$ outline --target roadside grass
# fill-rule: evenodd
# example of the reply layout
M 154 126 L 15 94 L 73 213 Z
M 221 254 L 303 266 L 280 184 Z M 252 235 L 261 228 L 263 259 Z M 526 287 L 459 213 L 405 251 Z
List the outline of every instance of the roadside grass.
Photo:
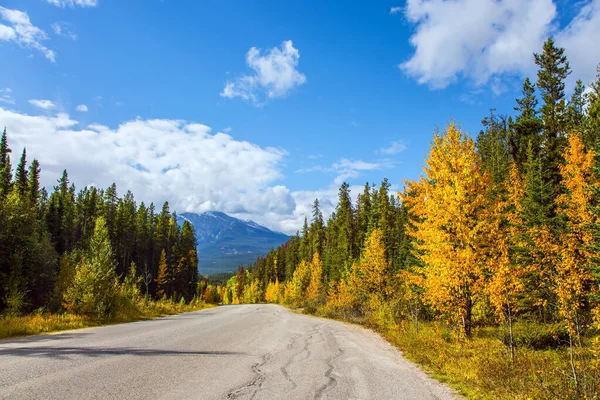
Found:
M 67 330 L 77 329 L 150 319 L 169 315 L 215 307 L 215 305 L 202 302 L 193 302 L 189 304 L 183 304 L 167 300 L 155 301 L 138 300 L 140 301 L 123 304 L 111 318 L 100 320 L 85 316 L 66 313 L 49 313 L 41 311 L 24 316 L 8 316 L 0 317 L 0 339 L 22 336 L 50 333 Z
M 461 395 L 473 399 L 600 399 L 600 352 L 595 341 L 588 337 L 575 355 L 576 368 L 579 372 L 579 388 L 574 385 L 567 346 L 562 335 L 562 328 L 548 324 L 525 323 L 516 325 L 515 336 L 518 346 L 513 360 L 503 340 L 506 334 L 503 328 L 493 326 L 475 327 L 472 338 L 467 340 L 459 336 L 445 324 L 440 322 L 419 322 L 418 327 L 407 321 L 395 322 L 390 316 L 374 315 L 359 318 L 336 312 L 323 306 L 315 315 L 361 325 L 380 333 L 387 341 L 399 349 L 407 359 L 417 364 L 433 378 L 448 385 Z

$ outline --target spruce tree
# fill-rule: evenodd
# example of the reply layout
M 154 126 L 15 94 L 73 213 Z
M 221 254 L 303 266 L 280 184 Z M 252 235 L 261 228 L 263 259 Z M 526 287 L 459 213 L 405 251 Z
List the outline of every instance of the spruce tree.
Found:
M 9 153 L 11 153 L 11 150 L 8 145 L 7 133 L 5 128 L 3 132 L 2 137 L 0 141 L 0 197 L 8 194 L 11 185 L 12 179 L 12 170 Z
M 16 170 L 15 177 L 15 184 L 19 194 L 21 197 L 25 197 L 27 192 L 28 180 L 28 174 L 26 164 L 27 163 L 26 158 L 26 149 L 24 148 L 18 165 Z
M 40 197 L 40 173 L 41 171 L 39 163 L 35 158 L 29 167 L 28 176 L 27 191 L 29 195 L 29 198 L 32 204 L 37 205 L 38 200 Z
M 536 154 L 540 145 L 540 134 L 542 127 L 542 121 L 539 117 L 539 114 L 537 109 L 538 101 L 535 95 L 535 87 L 527 77 L 523 83 L 522 97 L 516 100 L 517 104 L 514 110 L 519 112 L 514 122 L 510 124 L 509 143 L 510 152 L 513 159 L 521 171 L 527 159 L 527 150 L 530 142 Z
M 551 186 L 553 194 L 552 203 L 560 191 L 560 166 L 563 162 L 563 150 L 566 144 L 567 112 L 567 105 L 565 99 L 565 81 L 570 73 L 570 68 L 563 48 L 556 47 L 552 38 L 549 38 L 544 44 L 542 53 L 534 55 L 535 63 L 539 66 L 537 85 L 544 102 L 540 110 L 543 123 L 542 152 L 545 174 L 545 179 Z

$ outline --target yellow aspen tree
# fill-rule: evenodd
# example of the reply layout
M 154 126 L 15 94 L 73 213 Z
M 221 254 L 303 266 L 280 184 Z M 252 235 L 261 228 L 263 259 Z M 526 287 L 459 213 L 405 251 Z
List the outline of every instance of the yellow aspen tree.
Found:
M 490 180 L 488 175 L 482 171 L 481 161 L 475 150 L 475 142 L 452 122 L 443 132 L 435 134 L 431 149 L 424 168 L 425 176 L 418 182 L 407 182 L 407 189 L 405 193 L 415 192 L 415 196 L 402 195 L 403 199 L 410 207 L 416 218 L 408 233 L 416 239 L 419 256 L 424 264 L 424 301 L 434 309 L 450 319 L 459 323 L 465 336 L 470 337 L 471 333 L 474 292 L 480 289 L 483 254 L 483 233 L 487 228 L 483 215 L 489 201 L 486 190 Z
M 310 274 L 309 283 L 306 289 L 305 296 L 305 303 L 310 305 L 315 306 L 319 303 L 321 296 L 323 292 L 322 275 L 323 269 L 323 265 L 318 253 L 315 252 L 309 268 L 310 270 Z
M 310 282 L 310 266 L 308 262 L 302 260 L 294 272 L 291 280 L 286 284 L 285 293 L 285 302 L 295 307 L 297 306 L 301 306 L 305 295 L 306 290 Z
M 582 312 L 585 304 L 596 287 L 593 276 L 590 270 L 590 261 L 593 257 L 590 253 L 594 239 L 590 227 L 596 222 L 591 207 L 593 195 L 597 184 L 593 170 L 595 157 L 593 151 L 586 151 L 583 143 L 578 135 L 569 135 L 569 143 L 564 155 L 565 164 L 560 167 L 563 191 L 557 198 L 557 212 L 566 218 L 565 230 L 559 233 L 558 240 L 558 258 L 555 264 L 555 277 L 553 289 L 557 297 L 559 313 L 566 323 L 570 337 L 571 363 L 574 382 L 578 384 L 577 375 L 572 358 L 574 345 L 580 345 L 579 341 L 582 325 Z
M 281 292 L 280 291 L 280 284 L 278 279 L 277 277 L 275 282 L 270 282 L 267 286 L 265 293 L 265 300 L 270 303 L 274 303 L 276 304 L 280 303 Z
M 365 241 L 363 252 L 358 263 L 355 263 L 352 269 L 350 278 L 353 288 L 357 291 L 364 302 L 368 305 L 370 310 L 372 311 L 379 306 L 388 298 L 391 293 L 391 288 L 388 281 L 389 279 L 390 266 L 385 254 L 385 248 L 383 235 L 380 229 L 375 228 L 370 234 Z
M 521 201 L 524 195 L 522 184 L 516 164 L 512 163 L 510 167 L 508 179 L 503 183 L 504 189 L 495 205 L 489 208 L 490 214 L 487 235 L 490 244 L 487 265 L 489 276 L 486 286 L 486 291 L 496 314 L 506 325 L 508 329 L 508 337 L 511 359 L 514 358 L 513 327 L 514 314 L 519 310 L 519 300 L 524 291 L 523 279 L 526 269 L 517 262 L 515 255 L 515 247 L 524 245 L 521 242 L 523 222 L 521 219 L 522 211 Z

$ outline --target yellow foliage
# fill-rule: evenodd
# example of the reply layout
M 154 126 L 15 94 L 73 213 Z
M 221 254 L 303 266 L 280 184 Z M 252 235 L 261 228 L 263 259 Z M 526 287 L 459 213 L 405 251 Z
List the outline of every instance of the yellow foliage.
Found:
M 278 304 L 282 302 L 281 289 L 280 284 L 278 279 L 277 277 L 275 282 L 270 282 L 267 286 L 265 293 L 265 300 L 270 303 L 273 303 Z
M 471 315 L 473 300 L 473 294 L 480 283 L 481 271 L 484 258 L 479 250 L 485 245 L 483 233 L 488 229 L 484 213 L 489 204 L 487 190 L 490 180 L 488 174 L 483 172 L 480 160 L 475 150 L 475 144 L 471 138 L 459 130 L 453 122 L 440 134 L 436 134 L 424 170 L 426 175 L 418 182 L 407 182 L 407 193 L 415 192 L 416 196 L 403 195 L 403 201 L 409 206 L 416 219 L 409 232 L 416 240 L 424 266 L 424 300 L 436 310 L 461 324 L 466 335 L 470 335 Z
M 594 191 L 598 185 L 593 170 L 595 156 L 592 150 L 587 153 L 578 135 L 569 135 L 569 144 L 565 152 L 565 164 L 561 166 L 562 185 L 566 190 L 557 198 L 558 212 L 566 217 L 566 231 L 554 238 L 547 232 L 543 232 L 542 238 L 555 245 L 553 249 L 548 253 L 556 256 L 554 263 L 556 272 L 553 289 L 558 299 L 560 314 L 565 320 L 572 334 L 577 333 L 577 316 L 586 299 L 596 291 L 597 285 L 591 285 L 593 278 L 589 268 L 591 261 L 595 256 L 590 247 L 595 239 L 588 228 L 596 221 L 590 208 Z

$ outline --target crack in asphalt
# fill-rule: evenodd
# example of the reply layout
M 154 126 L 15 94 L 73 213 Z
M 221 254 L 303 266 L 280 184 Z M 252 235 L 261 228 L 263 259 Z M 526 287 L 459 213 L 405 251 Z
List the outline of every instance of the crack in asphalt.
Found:
M 266 377 L 266 373 L 260 369 L 262 367 L 267 364 L 273 354 L 270 352 L 265 354 L 261 358 L 261 362 L 253 364 L 251 368 L 256 375 L 256 377 L 250 381 L 243 385 L 235 389 L 227 394 L 227 399 L 236 399 L 240 396 L 244 394 L 245 391 L 249 389 L 254 388 L 254 390 L 250 398 L 254 399 L 257 393 L 260 389 Z
M 325 393 L 333 389 L 337 384 L 337 378 L 333 376 L 333 373 L 335 368 L 334 361 L 340 357 L 341 357 L 344 352 L 339 346 L 337 349 L 338 350 L 337 354 L 333 355 L 326 360 L 326 363 L 329 367 L 323 375 L 329 380 L 325 384 L 321 386 L 317 389 L 313 398 L 315 400 L 321 399 Z M 335 345 L 337 345 L 337 341 L 336 341 L 334 336 L 330 334 L 332 340 Z M 324 342 L 325 340 L 322 332 L 319 332 L 323 339 Z

